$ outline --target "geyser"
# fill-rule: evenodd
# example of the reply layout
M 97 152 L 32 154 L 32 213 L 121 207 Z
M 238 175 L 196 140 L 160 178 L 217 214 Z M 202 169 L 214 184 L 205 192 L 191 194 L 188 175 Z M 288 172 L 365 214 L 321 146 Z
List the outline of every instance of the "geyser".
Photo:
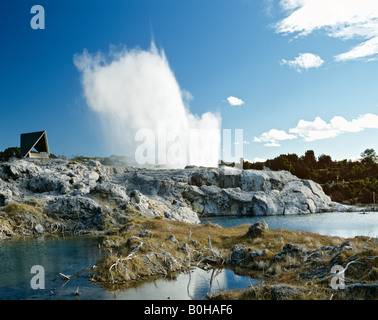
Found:
M 192 114 L 189 109 L 188 92 L 180 88 L 166 58 L 164 51 L 159 51 L 152 42 L 150 50 L 135 49 L 112 51 L 106 57 L 103 53 L 89 54 L 85 49 L 82 54 L 74 56 L 74 63 L 82 75 L 82 85 L 87 104 L 100 117 L 104 133 L 108 139 L 112 153 L 134 155 L 137 163 L 141 165 L 147 164 L 166 165 L 170 167 L 181 167 L 188 165 L 217 166 L 219 157 L 220 142 L 221 119 L 219 114 L 208 112 L 201 115 Z

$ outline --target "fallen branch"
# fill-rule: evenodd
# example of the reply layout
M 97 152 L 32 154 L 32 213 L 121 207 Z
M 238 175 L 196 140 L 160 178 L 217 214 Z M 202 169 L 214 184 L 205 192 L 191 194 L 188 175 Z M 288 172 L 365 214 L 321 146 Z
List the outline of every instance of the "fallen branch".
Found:
M 371 239 L 371 237 L 369 237 L 363 245 L 362 247 L 366 247 L 365 246 Z
M 161 256 L 164 260 L 165 263 L 169 265 L 169 271 L 172 271 L 174 269 L 173 266 L 175 264 L 180 268 L 182 267 L 181 264 L 168 253 L 167 250 L 162 251 L 164 252 L 158 253 L 153 252 L 152 254 L 155 254 L 157 256 Z
M 67 281 L 69 281 L 70 280 L 72 276 L 71 275 L 69 276 L 62 274 L 64 273 L 59 273 L 59 275 L 60 275 Z
M 211 239 L 210 241 L 210 236 L 208 236 L 208 243 L 210 250 L 216 257 L 220 257 L 220 255 L 216 250 L 212 248 Z
M 189 240 L 192 234 L 192 233 L 191 229 L 189 232 L 189 236 L 188 237 L 184 243 L 183 246 L 179 246 L 178 249 L 183 251 L 187 252 L 187 243 Z
M 359 283 L 359 282 L 347 285 L 345 286 L 348 288 L 357 287 L 374 288 L 378 287 L 378 281 L 374 282 L 376 283 Z
M 216 260 L 208 257 L 203 257 L 197 262 L 196 266 L 197 266 L 201 263 L 205 261 L 209 261 L 215 263 L 216 263 Z
M 130 260 L 135 257 L 136 254 L 139 249 L 143 243 L 139 243 L 141 244 L 131 253 L 125 258 L 121 258 L 117 259 L 115 263 L 110 266 L 109 271 L 111 275 L 113 284 L 115 282 L 112 271 L 110 270 L 114 267 L 117 272 L 117 267 L 120 266 L 125 269 L 125 278 L 126 276 L 128 271 L 126 267 L 124 266 L 122 262 L 126 260 Z
M 168 274 L 166 270 L 163 267 L 163 266 L 152 261 L 150 257 L 149 256 L 150 254 L 154 254 L 156 253 L 151 253 L 149 254 L 147 254 L 146 257 L 150 263 L 157 267 L 159 269 L 165 274 L 163 275 L 167 275 Z
M 336 274 L 339 274 L 337 275 L 345 274 L 345 273 L 349 266 L 355 263 L 365 264 L 363 262 L 356 260 L 354 260 L 352 261 L 347 264 L 343 270 Z M 322 282 L 330 278 L 335 276 L 335 274 L 333 273 L 325 278 L 319 280 L 319 282 Z
M 125 269 L 125 277 L 127 274 L 127 269 L 122 263 L 120 260 L 121 259 L 117 259 L 115 263 L 111 265 L 111 267 L 109 269 L 110 274 L 111 274 L 113 284 L 115 282 L 112 271 L 110 270 L 114 267 L 117 271 L 118 264 L 119 265 Z

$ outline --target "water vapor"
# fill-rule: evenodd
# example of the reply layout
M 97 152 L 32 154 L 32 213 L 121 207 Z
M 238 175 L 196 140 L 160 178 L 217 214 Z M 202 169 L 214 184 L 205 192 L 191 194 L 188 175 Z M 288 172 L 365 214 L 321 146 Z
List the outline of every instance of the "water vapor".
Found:
M 89 108 L 99 115 L 105 135 L 108 139 L 111 153 L 134 156 L 138 164 L 159 164 L 174 167 L 182 167 L 189 164 L 193 165 L 216 166 L 219 158 L 221 118 L 219 114 L 208 112 L 201 115 L 191 114 L 189 102 L 192 98 L 190 92 L 181 89 L 169 65 L 164 51 L 159 49 L 152 43 L 149 50 L 133 49 L 112 50 L 107 56 L 102 53 L 90 54 L 85 49 L 82 54 L 74 56 L 74 63 L 80 72 L 84 95 Z

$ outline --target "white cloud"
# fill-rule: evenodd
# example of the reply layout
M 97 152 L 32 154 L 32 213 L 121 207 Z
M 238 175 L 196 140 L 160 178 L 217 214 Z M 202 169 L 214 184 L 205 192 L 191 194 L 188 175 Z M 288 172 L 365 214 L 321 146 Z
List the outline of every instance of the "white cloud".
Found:
M 288 10 L 292 10 L 297 8 L 301 6 L 305 3 L 305 0 L 281 0 L 280 3 L 280 4 L 284 9 Z
M 362 42 L 345 53 L 338 54 L 334 57 L 338 61 L 345 61 L 352 60 L 374 56 L 378 54 L 378 0 L 280 0 L 281 8 L 289 15 L 276 24 L 276 32 L 286 34 L 296 34 L 299 36 L 305 36 L 317 30 L 325 30 L 330 37 L 339 38 L 343 40 L 357 39 Z
M 301 137 L 306 141 L 311 141 L 324 139 L 334 137 L 338 135 L 338 131 L 319 117 L 316 117 L 313 122 L 306 121 L 304 120 L 300 120 L 295 128 L 290 129 L 289 132 L 297 135 Z
M 265 132 L 258 137 L 254 137 L 254 142 L 264 142 L 264 146 L 271 147 L 278 147 L 280 146 L 279 141 L 288 140 L 294 139 L 297 138 L 295 135 L 287 133 L 283 130 L 272 129 L 267 132 Z
M 355 47 L 351 50 L 348 52 L 340 54 L 336 56 L 335 57 L 336 61 L 343 61 L 354 60 L 370 56 L 372 56 L 378 53 L 378 36 L 377 36 Z M 377 27 L 378 29 L 378 24 Z
M 232 106 L 239 106 L 245 103 L 244 102 L 244 101 L 236 97 L 232 96 L 231 96 L 227 98 L 228 103 Z
M 310 121 L 300 120 L 295 128 L 290 129 L 289 132 L 297 135 L 302 138 L 306 141 L 312 141 L 326 139 L 335 137 L 343 133 L 348 132 L 359 132 L 365 129 L 369 128 L 373 128 L 378 129 L 378 116 L 373 114 L 364 114 L 355 119 L 349 121 L 344 118 L 340 116 L 336 116 L 331 119 L 329 123 L 327 123 L 319 117 L 316 117 L 314 121 Z
M 255 137 L 254 142 L 264 143 L 264 146 L 271 147 L 279 147 L 280 145 L 279 141 L 290 140 L 298 138 L 302 138 L 303 140 L 308 142 L 336 137 L 344 133 L 354 133 L 362 131 L 366 129 L 378 129 L 378 115 L 367 113 L 349 121 L 341 116 L 334 116 L 328 123 L 319 117 L 316 117 L 314 121 L 300 120 L 296 127 L 289 129 L 289 133 L 283 130 L 272 129 L 260 135 L 260 137 Z
M 282 59 L 282 64 L 285 64 L 295 69 L 300 73 L 302 69 L 319 68 L 324 62 L 319 56 L 311 53 L 302 53 L 297 57 L 293 60 L 289 61 Z
M 266 159 L 255 157 L 253 162 L 255 163 L 258 162 L 265 162 L 266 160 Z

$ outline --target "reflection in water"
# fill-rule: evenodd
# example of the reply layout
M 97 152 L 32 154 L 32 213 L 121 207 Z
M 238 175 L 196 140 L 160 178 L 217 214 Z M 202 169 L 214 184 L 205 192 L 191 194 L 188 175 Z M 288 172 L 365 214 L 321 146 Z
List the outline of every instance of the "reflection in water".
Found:
M 175 300 L 186 300 L 191 299 L 198 300 L 205 299 L 207 293 L 219 292 L 220 290 L 243 289 L 249 286 L 257 283 L 257 280 L 244 276 L 236 275 L 232 270 L 226 269 L 218 269 L 204 270 L 199 268 L 195 268 L 189 273 L 183 273 L 174 279 L 170 279 L 166 278 L 157 280 L 152 283 L 146 283 L 136 288 L 131 288 L 124 290 L 113 291 L 115 299 L 140 300 L 145 300 L 149 299 L 156 300 L 168 299 Z
M 249 277 L 235 275 L 233 271 L 227 269 L 206 271 L 198 268 L 193 269 L 190 273 L 183 273 L 172 279 L 166 278 L 143 284 L 136 288 L 108 291 L 101 287 L 90 282 L 88 277 L 81 276 L 72 278 L 67 283 L 57 276 L 61 273 L 68 275 L 72 275 L 91 266 L 100 260 L 105 253 L 98 248 L 98 239 L 89 237 L 55 238 L 46 238 L 42 237 L 37 239 L 10 240 L 0 241 L 0 299 L 57 299 L 61 300 L 78 299 L 74 294 L 79 287 L 80 299 L 134 299 L 145 300 L 178 299 L 205 299 L 206 293 L 221 290 L 245 288 L 257 282 Z M 242 224 L 251 224 L 264 219 L 271 229 L 303 230 L 321 234 L 345 237 L 353 237 L 357 235 L 362 235 L 374 237 L 378 236 L 378 212 L 365 214 L 342 212 L 344 213 L 331 213 L 287 216 L 239 217 L 232 218 L 228 217 L 203 219 L 202 223 L 210 221 L 227 227 Z M 45 270 L 45 290 L 32 290 L 30 283 L 33 276 L 30 272 L 33 265 L 42 265 Z
M 72 293 L 71 289 L 59 291 L 56 290 L 65 282 L 56 279 L 60 272 L 68 275 L 72 275 L 95 264 L 103 254 L 98 248 L 98 243 L 97 239 L 88 237 L 72 238 L 49 238 L 42 237 L 38 238 L 30 238 L 14 240 L 6 240 L 0 242 L 0 299 L 46 299 L 50 298 L 56 294 L 65 296 Z M 45 272 L 45 290 L 36 290 L 32 289 L 30 284 L 31 280 L 35 274 L 31 273 L 31 268 L 35 265 L 39 265 L 43 267 Z M 74 281 L 76 285 L 80 285 L 82 281 L 87 282 L 87 279 L 82 280 L 79 278 Z
M 63 280 L 59 273 L 66 275 L 74 275 L 98 262 L 104 254 L 99 248 L 97 239 L 83 237 L 73 238 L 47 238 L 0 241 L 0 299 L 7 300 L 35 299 L 46 300 L 64 300 L 77 299 L 75 292 L 79 289 L 80 299 L 87 300 L 104 299 L 150 300 L 175 299 L 206 299 L 206 293 L 221 290 L 245 288 L 257 281 L 247 277 L 235 275 L 233 271 L 227 269 L 206 271 L 196 267 L 189 273 L 183 273 L 172 279 L 166 278 L 143 284 L 135 288 L 112 290 L 107 290 L 90 282 L 86 272 L 81 272 L 79 277 L 73 277 L 68 281 Z M 30 282 L 34 275 L 30 272 L 33 265 L 41 265 L 45 270 L 45 289 L 35 290 L 31 288 Z

